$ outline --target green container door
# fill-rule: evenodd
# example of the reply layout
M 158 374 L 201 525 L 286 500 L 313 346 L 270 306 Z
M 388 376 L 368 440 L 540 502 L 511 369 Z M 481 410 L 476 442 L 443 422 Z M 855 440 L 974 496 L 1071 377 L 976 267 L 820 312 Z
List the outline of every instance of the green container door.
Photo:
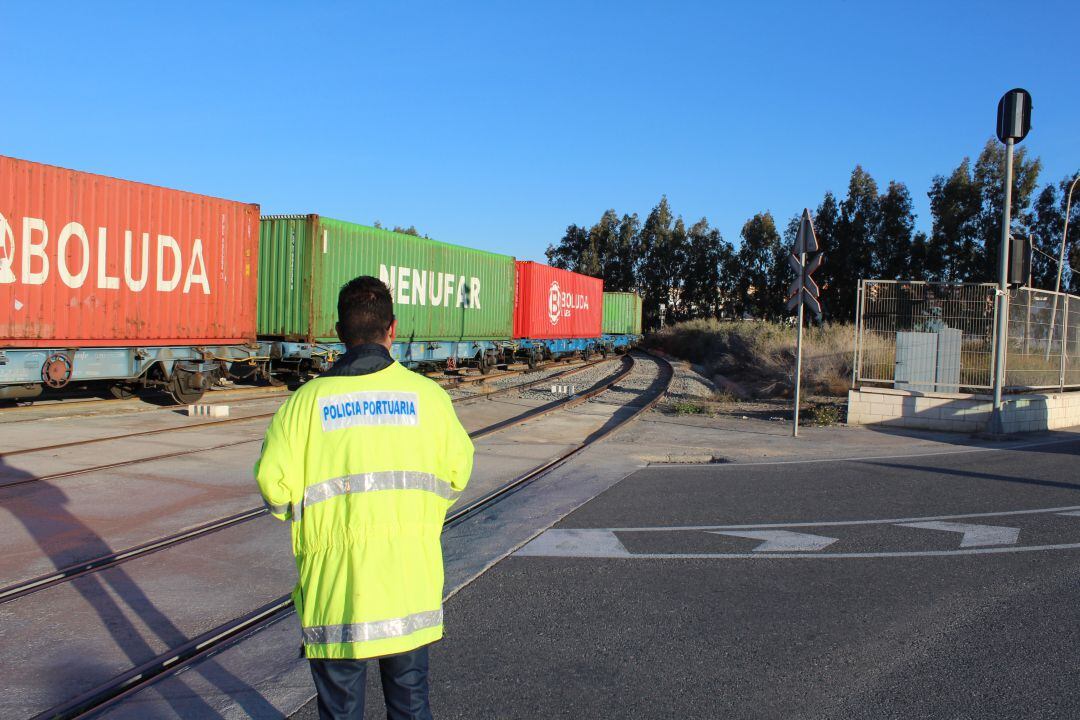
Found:
M 314 228 L 317 216 L 262 217 L 260 224 L 257 330 L 258 335 L 298 341 L 308 341 L 311 316 L 312 258 Z
M 266 288 L 271 295 L 260 295 L 261 302 L 275 309 L 260 310 L 260 318 L 279 322 L 260 323 L 260 334 L 327 342 L 337 341 L 335 331 L 337 295 L 342 285 L 361 274 L 379 277 L 391 287 L 398 324 L 398 341 L 510 340 L 512 332 L 514 292 L 514 259 L 510 256 L 478 251 L 395 232 L 314 216 L 304 218 L 265 218 L 263 230 L 260 270 L 274 274 L 277 280 L 260 279 L 260 289 Z M 284 226 L 306 223 L 307 261 L 293 260 L 293 268 L 303 262 L 303 282 L 288 282 L 292 232 L 302 233 Z M 273 333 L 269 328 L 287 330 Z M 306 254 L 297 250 L 296 258 Z
M 634 335 L 640 335 L 642 324 L 642 299 L 634 292 L 604 292 L 603 297 L 603 307 L 602 330 L 603 334 Z

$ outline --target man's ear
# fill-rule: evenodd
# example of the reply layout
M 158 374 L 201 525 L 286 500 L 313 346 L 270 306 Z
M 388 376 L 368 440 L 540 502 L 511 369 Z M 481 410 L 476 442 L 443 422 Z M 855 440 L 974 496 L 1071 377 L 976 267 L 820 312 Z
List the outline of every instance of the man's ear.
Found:
M 389 340 L 392 344 L 395 341 L 397 333 L 397 322 L 396 317 L 392 322 L 388 332 Z
M 342 333 L 341 323 L 336 321 L 335 326 L 335 330 L 337 335 L 340 340 L 344 343 L 346 342 L 344 337 Z

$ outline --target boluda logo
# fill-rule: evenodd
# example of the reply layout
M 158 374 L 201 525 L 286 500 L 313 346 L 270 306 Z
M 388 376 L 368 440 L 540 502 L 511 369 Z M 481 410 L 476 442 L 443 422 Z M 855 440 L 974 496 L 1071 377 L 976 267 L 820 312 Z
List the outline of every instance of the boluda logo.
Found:
M 589 310 L 589 299 L 587 295 L 577 294 L 562 291 L 557 281 L 553 281 L 549 289 L 548 308 L 548 316 L 553 326 L 557 325 L 562 317 L 571 317 L 573 310 Z
M 93 250 L 90 236 L 84 226 L 77 222 L 67 222 L 50 245 L 50 229 L 42 218 L 22 217 L 18 248 L 15 229 L 4 214 L 0 214 L 0 284 L 45 285 L 54 269 L 62 282 L 70 288 L 80 288 L 90 282 L 103 290 L 119 290 L 120 275 L 109 275 L 109 248 L 107 227 L 98 227 Z M 182 285 L 181 293 L 188 294 L 195 285 L 206 295 L 210 295 L 210 285 L 206 269 L 201 238 L 194 238 L 190 257 L 185 259 L 179 243 L 172 236 L 157 234 L 155 244 L 154 289 L 159 292 L 172 292 Z M 141 233 L 138 253 L 133 248 L 136 244 L 132 230 L 125 230 L 123 245 L 123 281 L 131 292 L 143 292 L 150 279 L 151 233 Z M 134 268 L 136 256 L 139 261 L 139 269 Z M 93 280 L 89 278 L 91 269 L 95 270 Z
M 561 296 L 561 292 L 560 287 L 557 281 L 553 281 L 549 289 L 548 310 L 549 318 L 553 325 L 557 325 L 562 315 Z

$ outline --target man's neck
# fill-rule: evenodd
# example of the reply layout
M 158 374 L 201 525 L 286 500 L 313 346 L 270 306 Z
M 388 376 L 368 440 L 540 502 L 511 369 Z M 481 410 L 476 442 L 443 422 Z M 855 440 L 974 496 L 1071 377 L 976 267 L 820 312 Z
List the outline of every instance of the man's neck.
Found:
M 385 345 L 377 343 L 362 343 L 348 348 L 347 352 L 335 361 L 333 367 L 323 375 L 331 376 L 354 375 L 363 375 L 378 371 L 392 365 L 394 361 L 390 352 Z

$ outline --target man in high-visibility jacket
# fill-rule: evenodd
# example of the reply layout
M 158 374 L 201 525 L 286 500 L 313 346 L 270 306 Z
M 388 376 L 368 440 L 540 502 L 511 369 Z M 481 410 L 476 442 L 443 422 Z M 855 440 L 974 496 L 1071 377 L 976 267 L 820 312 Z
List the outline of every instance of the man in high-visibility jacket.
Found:
M 390 290 L 379 279 L 362 275 L 340 289 L 338 333 L 348 350 L 328 372 L 302 386 L 276 413 L 268 428 L 255 473 L 265 503 L 276 518 L 291 521 L 292 544 L 300 579 L 293 594 L 317 691 L 320 718 L 361 718 L 363 711 L 367 659 L 378 658 L 389 719 L 431 719 L 428 701 L 428 645 L 443 635 L 441 530 L 447 510 L 467 484 L 472 469 L 473 444 L 457 418 L 448 394 L 434 382 L 396 363 L 389 354 L 396 331 Z

